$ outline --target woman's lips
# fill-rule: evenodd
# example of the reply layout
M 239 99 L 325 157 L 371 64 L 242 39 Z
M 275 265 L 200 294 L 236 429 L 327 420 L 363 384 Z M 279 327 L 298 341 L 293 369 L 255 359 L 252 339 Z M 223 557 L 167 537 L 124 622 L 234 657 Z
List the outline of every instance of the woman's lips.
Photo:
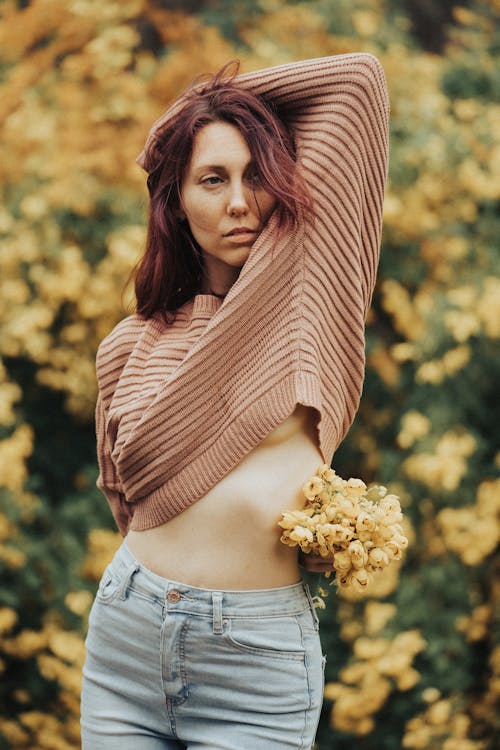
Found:
M 235 244 L 245 244 L 249 242 L 254 242 L 257 232 L 253 230 L 237 230 L 224 236 L 226 239 Z

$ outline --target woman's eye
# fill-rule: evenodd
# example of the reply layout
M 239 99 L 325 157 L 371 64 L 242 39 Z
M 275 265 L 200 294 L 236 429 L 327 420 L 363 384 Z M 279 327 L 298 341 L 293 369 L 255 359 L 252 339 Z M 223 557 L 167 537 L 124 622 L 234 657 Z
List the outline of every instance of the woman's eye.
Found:
M 201 180 L 202 184 L 213 185 L 219 184 L 222 181 L 220 177 L 213 175 L 215 176 L 210 176 L 206 177 Z

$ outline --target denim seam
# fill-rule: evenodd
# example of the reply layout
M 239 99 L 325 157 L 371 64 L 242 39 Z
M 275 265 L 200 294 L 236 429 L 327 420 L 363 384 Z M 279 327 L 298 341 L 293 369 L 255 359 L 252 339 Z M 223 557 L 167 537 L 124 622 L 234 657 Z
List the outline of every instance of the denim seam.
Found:
M 175 718 L 173 715 L 168 697 L 166 693 L 166 689 L 163 674 L 163 668 L 164 658 L 163 656 L 165 648 L 165 636 L 166 614 L 165 607 L 162 616 L 162 620 L 160 628 L 160 638 L 158 660 L 158 666 L 159 680 L 161 693 L 164 697 L 164 707 L 167 713 L 167 717 L 170 723 L 172 736 L 174 736 L 175 728 Z
M 175 702 L 167 696 L 166 699 L 165 704 L 167 711 L 168 717 L 170 724 L 170 734 L 174 739 L 178 738 L 177 730 L 175 713 L 174 712 Z
M 231 610 L 225 610 L 225 614 L 233 619 L 275 619 L 291 617 L 296 617 L 308 611 L 309 607 L 307 604 L 305 607 L 299 610 L 284 610 L 274 614 L 263 612 L 253 613 L 231 614 Z
M 165 606 L 162 615 L 162 621 L 160 630 L 159 663 L 160 682 L 161 686 L 162 693 L 165 697 L 166 701 L 166 705 L 168 702 L 163 674 L 164 651 L 165 649 L 165 630 L 167 622 L 166 614 L 167 614 Z M 168 706 L 167 709 L 168 712 Z
M 181 629 L 179 640 L 180 668 L 180 673 L 182 685 L 182 697 L 177 697 L 174 704 L 178 705 L 184 703 L 187 699 L 189 694 L 186 665 L 186 637 L 188 629 L 190 625 L 190 617 L 187 617 Z
M 138 588 L 131 583 L 128 590 L 136 595 L 142 599 L 152 602 L 152 603 L 160 605 L 160 607 L 163 607 L 163 599 L 155 595 L 151 595 L 147 594 L 144 590 Z
M 303 661 L 307 686 L 308 696 L 308 706 L 304 710 L 304 719 L 302 735 L 301 737 L 299 750 L 304 750 L 304 744 L 307 726 L 307 715 L 310 710 L 312 705 L 311 690 L 310 680 L 308 666 L 308 658 L 306 646 L 304 639 L 304 635 L 302 625 L 297 617 L 297 623 L 300 633 L 302 646 L 304 653 L 304 657 Z
M 297 617 L 311 610 L 308 604 L 304 609 L 299 610 L 285 611 L 274 614 L 268 614 L 264 612 L 256 613 L 250 613 L 233 614 L 231 610 L 224 609 L 224 617 L 228 617 L 232 620 L 245 620 L 250 619 L 254 620 L 263 619 L 278 619 L 290 617 Z M 181 614 L 209 619 L 213 619 L 213 611 L 209 610 L 202 612 L 198 612 L 195 608 L 183 607 L 179 604 L 169 605 L 169 611 Z

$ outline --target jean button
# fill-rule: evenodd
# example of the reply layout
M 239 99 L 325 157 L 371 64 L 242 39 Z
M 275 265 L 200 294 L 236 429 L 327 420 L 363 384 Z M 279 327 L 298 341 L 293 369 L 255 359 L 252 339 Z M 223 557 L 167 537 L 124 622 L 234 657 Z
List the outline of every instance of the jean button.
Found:
M 172 589 L 174 590 L 169 591 L 167 596 L 167 600 L 172 603 L 174 603 L 179 602 L 181 598 L 181 594 L 178 590 Z

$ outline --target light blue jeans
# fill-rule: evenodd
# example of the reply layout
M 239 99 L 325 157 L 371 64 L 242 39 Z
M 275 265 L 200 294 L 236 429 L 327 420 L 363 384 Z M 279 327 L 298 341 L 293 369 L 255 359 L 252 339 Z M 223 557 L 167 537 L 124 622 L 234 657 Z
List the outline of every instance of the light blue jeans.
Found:
M 123 543 L 102 577 L 90 615 L 82 693 L 81 714 L 83 750 L 272 750 L 288 748 L 308 750 L 313 743 L 322 703 L 324 662 L 319 641 L 318 622 L 308 589 L 302 583 L 278 588 L 247 591 L 221 591 L 198 588 L 164 579 L 142 566 Z

